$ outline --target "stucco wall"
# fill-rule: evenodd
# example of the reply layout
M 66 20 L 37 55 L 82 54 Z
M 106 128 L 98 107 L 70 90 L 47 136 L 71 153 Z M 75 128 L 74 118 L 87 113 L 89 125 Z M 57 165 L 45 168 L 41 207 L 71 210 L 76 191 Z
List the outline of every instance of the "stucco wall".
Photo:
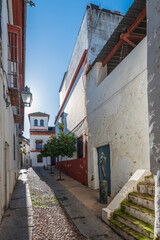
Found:
M 159 14 L 160 8 L 159 1 L 154 1 L 148 0 L 148 9 L 147 13 L 148 17 L 148 24 L 147 28 L 148 34 L 147 39 L 148 37 L 148 64 L 147 62 L 148 70 L 148 87 L 149 109 L 149 115 L 150 137 L 150 148 L 151 172 L 155 175 L 157 174 L 157 170 L 160 170 L 160 136 L 159 132 L 160 124 L 160 84 L 159 77 L 160 79 L 160 41 Z
M 10 199 L 11 194 L 13 190 L 17 175 L 19 163 L 19 148 L 17 132 L 16 124 L 14 123 L 13 114 L 13 109 L 11 105 L 6 108 L 6 105 L 3 92 L 3 86 L 5 86 L 5 90 L 8 88 L 6 75 L 8 74 L 8 61 L 7 63 L 8 55 L 8 29 L 7 31 L 8 16 L 7 1 L 2 0 L 2 14 L 1 18 L 2 38 L 2 56 L 0 56 L 0 63 L 2 60 L 3 72 L 1 67 L 0 69 L 0 221 L 4 212 L 4 208 L 6 203 L 8 204 Z M 14 158 L 14 154 L 13 137 L 15 134 L 15 160 Z M 5 184 L 7 191 L 7 202 L 5 202 Z M 11 11 L 12 4 L 10 2 L 9 7 L 9 11 Z M 12 23 L 12 14 L 10 14 L 10 23 Z M 7 101 L 10 101 L 9 97 Z M 6 179 L 5 176 L 5 171 L 6 173 Z
M 110 74 L 97 86 L 97 81 L 96 76 L 98 76 L 97 71 L 99 71 L 99 67 L 97 63 L 87 76 L 87 109 L 88 131 L 88 166 L 89 172 L 88 179 L 90 187 L 97 188 L 99 187 L 97 147 L 103 146 L 109 144 L 111 154 L 110 158 L 111 164 L 111 195 L 114 196 L 138 168 L 149 169 L 150 166 L 149 161 L 149 150 L 148 127 L 148 115 L 147 92 L 147 72 L 146 68 L 147 64 L 147 52 L 146 37 L 119 65 L 114 71 Z M 94 180 L 90 181 L 93 174 Z
M 77 37 L 73 52 L 71 58 L 71 59 L 68 66 L 67 73 L 64 83 L 62 87 L 62 89 L 60 93 L 60 107 L 65 97 L 70 84 L 74 75 L 76 69 L 78 65 L 83 54 L 84 50 L 88 48 L 88 43 L 87 26 L 87 14 L 85 13 L 82 23 L 81 27 L 80 28 L 79 33 Z
M 37 154 L 38 156 L 40 152 L 33 152 L 31 151 L 36 151 L 36 140 L 42 140 L 43 142 L 43 144 L 45 144 L 49 138 L 51 136 L 49 135 L 30 135 L 30 158 L 32 162 L 32 166 L 44 166 L 44 163 L 46 166 L 46 158 L 43 158 L 43 162 L 42 163 L 38 163 L 37 160 Z M 50 163 L 50 158 L 48 158 L 48 163 Z
M 68 99 L 62 111 L 63 113 L 64 111 L 65 121 L 65 132 L 69 133 L 71 131 L 75 133 L 77 137 L 85 134 L 85 127 L 84 123 L 85 111 L 85 100 L 84 77 L 84 65 L 83 65 L 80 72 L 79 73 L 73 87 Z M 77 158 L 77 154 L 76 151 L 71 159 L 75 159 Z M 58 133 L 58 129 L 56 125 L 56 134 Z M 69 159 L 69 158 L 64 157 L 63 160 Z M 60 123 L 60 116 L 58 120 Z M 84 155 L 85 157 L 85 153 L 84 151 Z M 85 149 L 85 148 L 86 147 L 82 148 Z
M 76 69 L 79 63 L 85 49 L 88 49 L 87 57 L 87 61 L 88 65 L 92 64 L 92 63 L 95 59 L 102 48 L 110 36 L 122 17 L 114 14 L 102 11 L 99 9 L 94 9 L 88 8 L 85 13 L 76 41 L 73 51 L 71 59 L 68 66 L 67 73 L 67 74 L 60 93 L 60 106 L 61 106 L 72 79 L 74 75 Z
M 30 116 L 30 129 L 34 129 L 47 130 L 48 132 L 48 117 L 40 116 L 42 117 L 34 116 Z M 38 121 L 38 126 L 34 126 L 34 120 L 37 119 Z M 40 120 L 44 120 L 44 126 L 40 126 Z
M 87 20 L 88 42 L 88 49 L 87 60 L 88 66 L 92 64 L 97 56 L 98 55 L 108 39 L 113 32 L 114 30 L 117 26 L 119 22 L 122 18 L 122 16 L 116 15 L 112 13 L 101 11 L 102 10 L 93 9 L 89 8 L 91 9 L 88 9 Z

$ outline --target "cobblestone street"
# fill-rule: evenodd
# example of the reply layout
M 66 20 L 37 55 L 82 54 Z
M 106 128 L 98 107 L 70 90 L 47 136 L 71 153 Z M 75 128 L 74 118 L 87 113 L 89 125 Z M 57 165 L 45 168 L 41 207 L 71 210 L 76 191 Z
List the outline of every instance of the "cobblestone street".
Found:
M 47 171 L 42 168 L 36 167 L 38 168 L 21 169 L 11 199 L 10 205 L 8 209 L 5 213 L 2 221 L 0 225 L 0 240 L 81 240 L 85 239 L 96 240 L 103 240 L 107 239 L 122 240 L 122 238 L 115 233 L 110 227 L 101 220 L 99 213 L 101 207 L 97 201 L 97 198 L 94 199 L 96 193 L 83 185 L 63 174 L 64 181 L 57 181 L 58 175 L 58 171 L 54 168 L 54 174 L 50 175 Z
M 58 240 L 64 240 L 62 239 L 69 240 L 75 240 L 73 239 L 81 240 L 85 238 L 81 236 L 80 235 L 75 227 L 71 222 L 66 216 L 59 203 L 53 192 L 50 188 L 46 183 L 46 182 L 42 180 L 32 168 L 30 168 L 27 173 L 28 177 L 28 182 L 30 190 L 33 209 L 34 224 L 33 230 L 32 232 L 33 240 L 49 240 L 53 239 Z

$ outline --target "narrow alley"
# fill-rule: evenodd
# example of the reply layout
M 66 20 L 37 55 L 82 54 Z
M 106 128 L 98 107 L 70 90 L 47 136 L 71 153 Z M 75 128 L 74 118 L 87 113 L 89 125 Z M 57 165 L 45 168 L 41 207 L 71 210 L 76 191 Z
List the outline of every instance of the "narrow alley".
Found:
M 0 240 L 44 240 L 42 239 L 50 240 L 64 240 L 62 239 L 71 240 L 75 240 L 90 239 L 94 240 L 113 239 L 118 240 L 122 239 L 112 229 L 102 222 L 100 218 L 100 204 L 97 200 L 97 193 L 74 180 L 63 174 L 64 181 L 57 181 L 58 177 L 58 171 L 54 168 L 54 173 L 50 175 L 49 173 L 42 168 L 29 168 L 28 171 L 21 169 L 12 198 L 10 206 L 5 215 L 0 226 Z

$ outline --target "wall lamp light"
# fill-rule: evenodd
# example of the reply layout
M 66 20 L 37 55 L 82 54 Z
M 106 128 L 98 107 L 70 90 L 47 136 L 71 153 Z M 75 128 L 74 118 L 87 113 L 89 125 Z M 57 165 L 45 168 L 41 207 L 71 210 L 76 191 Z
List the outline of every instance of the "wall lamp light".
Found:
M 30 107 L 32 103 L 32 93 L 30 92 L 30 88 L 27 86 L 25 86 L 23 91 L 21 93 L 22 100 L 25 107 Z
M 22 100 L 24 107 L 30 107 L 32 103 L 32 93 L 30 92 L 30 88 L 27 86 L 25 86 L 23 91 L 20 92 L 20 91 L 17 92 L 16 90 L 17 93 L 13 94 L 15 93 L 8 93 L 10 92 L 6 91 L 6 96 L 4 93 L 4 98 L 6 103 L 6 107 L 9 107 L 10 104 L 12 105 L 12 100 L 15 99 L 17 99 L 13 102 L 18 101 L 18 95 L 17 95 L 18 93 L 19 92 L 21 96 L 22 98 Z M 8 96 L 10 95 L 11 99 L 12 99 L 11 102 L 9 102 Z

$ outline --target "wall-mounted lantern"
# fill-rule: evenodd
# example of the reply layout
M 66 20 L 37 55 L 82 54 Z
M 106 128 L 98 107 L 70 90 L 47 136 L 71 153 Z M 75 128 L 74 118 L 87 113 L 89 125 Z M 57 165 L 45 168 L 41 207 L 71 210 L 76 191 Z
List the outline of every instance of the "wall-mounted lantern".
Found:
M 24 89 L 21 93 L 23 103 L 25 107 L 30 107 L 32 102 L 32 92 L 31 94 L 30 89 L 27 85 L 25 88 L 24 86 Z

